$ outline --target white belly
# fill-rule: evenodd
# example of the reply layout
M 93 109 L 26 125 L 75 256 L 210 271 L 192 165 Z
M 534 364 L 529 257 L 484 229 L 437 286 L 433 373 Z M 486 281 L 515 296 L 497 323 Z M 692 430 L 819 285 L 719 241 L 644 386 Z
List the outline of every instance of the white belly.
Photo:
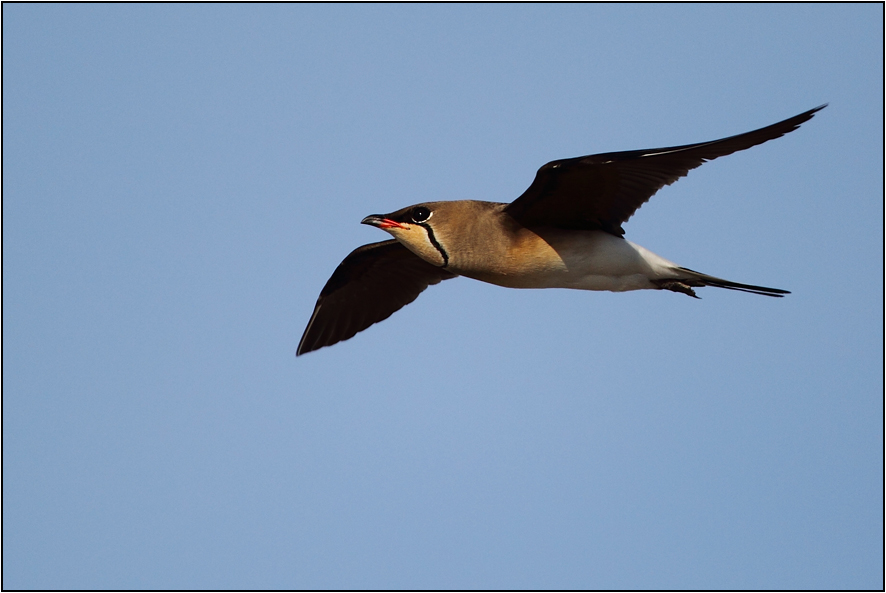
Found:
M 675 264 L 629 241 L 601 231 L 579 231 L 551 230 L 522 240 L 510 248 L 507 254 L 500 254 L 504 260 L 491 271 L 472 265 L 453 272 L 484 281 L 511 288 L 564 288 L 621 292 L 633 290 L 659 288 L 651 280 L 674 277 Z

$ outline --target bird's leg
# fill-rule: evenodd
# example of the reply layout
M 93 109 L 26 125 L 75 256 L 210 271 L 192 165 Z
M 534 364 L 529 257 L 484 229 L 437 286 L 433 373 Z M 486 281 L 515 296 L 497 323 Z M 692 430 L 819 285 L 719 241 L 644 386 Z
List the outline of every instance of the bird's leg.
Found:
M 678 280 L 661 280 L 655 282 L 660 289 L 664 289 L 682 293 L 690 296 L 694 298 L 700 298 L 690 286 Z

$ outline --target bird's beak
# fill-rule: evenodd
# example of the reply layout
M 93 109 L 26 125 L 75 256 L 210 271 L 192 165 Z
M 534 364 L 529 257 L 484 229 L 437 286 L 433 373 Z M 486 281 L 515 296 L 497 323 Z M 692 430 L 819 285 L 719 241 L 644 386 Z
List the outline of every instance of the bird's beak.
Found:
M 383 229 L 393 228 L 392 227 L 405 229 L 406 227 L 399 223 L 389 219 L 381 215 L 371 215 L 364 218 L 361 222 L 361 224 L 365 224 Z

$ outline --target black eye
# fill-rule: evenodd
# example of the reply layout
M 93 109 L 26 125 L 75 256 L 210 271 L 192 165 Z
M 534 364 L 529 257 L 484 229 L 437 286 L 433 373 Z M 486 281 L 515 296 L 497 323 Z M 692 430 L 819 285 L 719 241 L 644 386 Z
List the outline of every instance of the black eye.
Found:
M 431 216 L 431 211 L 427 208 L 422 206 L 418 206 L 412 210 L 411 215 L 412 220 L 416 223 L 420 223 L 425 221 Z

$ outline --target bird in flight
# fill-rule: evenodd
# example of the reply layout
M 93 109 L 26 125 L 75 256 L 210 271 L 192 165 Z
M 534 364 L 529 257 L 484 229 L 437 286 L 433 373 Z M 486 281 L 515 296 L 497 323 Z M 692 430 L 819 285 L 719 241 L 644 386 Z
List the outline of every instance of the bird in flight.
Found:
M 827 105 L 823 105 L 770 126 L 715 141 L 663 148 L 598 154 L 549 162 L 540 168 L 528 189 L 510 204 L 470 200 L 427 202 L 407 207 L 388 214 L 367 216 L 361 222 L 385 230 L 395 238 L 355 248 L 338 266 L 322 290 L 300 342 L 296 356 L 346 340 L 415 300 L 429 286 L 460 275 L 509 288 L 564 288 L 618 292 L 645 289 L 671 290 L 697 298 L 694 288 L 710 286 L 781 298 L 789 291 L 729 281 L 685 268 L 623 238 L 622 225 L 663 186 L 673 183 L 707 161 L 752 147 L 792 132 Z

